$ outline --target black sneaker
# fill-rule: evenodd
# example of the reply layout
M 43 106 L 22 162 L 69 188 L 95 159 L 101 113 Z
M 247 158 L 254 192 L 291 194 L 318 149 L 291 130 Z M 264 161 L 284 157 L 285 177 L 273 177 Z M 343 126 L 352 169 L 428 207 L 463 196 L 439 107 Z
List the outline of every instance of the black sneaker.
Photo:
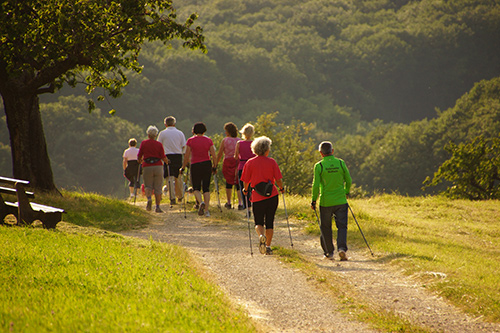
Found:
M 156 206 L 155 212 L 158 213 L 163 213 L 163 210 L 158 206 L 157 208 Z
M 175 199 L 171 199 L 170 201 L 170 205 L 172 206 L 176 204 L 176 200 Z
M 151 211 L 152 209 L 152 200 L 148 200 L 147 202 L 146 209 L 147 211 Z
M 245 209 L 244 205 L 240 205 L 242 204 L 238 205 L 238 210 L 244 210 Z
M 267 247 L 266 245 L 266 253 L 264 254 L 269 255 L 273 255 L 273 251 L 272 251 L 271 247 Z
M 229 209 L 233 208 L 232 207 L 230 203 L 226 203 L 224 206 L 225 208 Z
M 266 237 L 264 235 L 260 235 L 259 238 L 259 250 L 261 254 L 266 254 Z

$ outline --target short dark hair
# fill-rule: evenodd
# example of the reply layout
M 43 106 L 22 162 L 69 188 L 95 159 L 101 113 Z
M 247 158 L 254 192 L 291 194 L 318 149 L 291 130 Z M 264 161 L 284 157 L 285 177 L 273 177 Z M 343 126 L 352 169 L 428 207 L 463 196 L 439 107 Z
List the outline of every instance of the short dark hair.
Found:
M 230 122 L 229 122 L 224 125 L 224 129 L 230 136 L 234 138 L 238 136 L 238 131 L 237 127 L 234 123 Z
M 192 130 L 194 134 L 202 134 L 206 132 L 207 130 L 206 125 L 202 122 L 198 122 L 196 123 L 195 123 Z
M 332 154 L 333 150 L 333 147 L 331 142 L 327 141 L 324 141 L 320 143 L 319 147 L 319 151 L 326 155 L 328 155 Z
M 130 138 L 128 142 L 129 146 L 134 147 L 137 145 L 137 140 L 134 138 Z

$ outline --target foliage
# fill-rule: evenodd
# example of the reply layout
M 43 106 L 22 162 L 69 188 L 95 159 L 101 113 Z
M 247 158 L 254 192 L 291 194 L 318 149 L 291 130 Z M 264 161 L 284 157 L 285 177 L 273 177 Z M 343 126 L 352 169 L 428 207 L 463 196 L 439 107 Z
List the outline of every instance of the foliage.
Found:
M 62 87 L 65 82 L 74 87 L 81 79 L 86 85 L 86 92 L 93 93 L 98 86 L 103 88 L 113 97 L 119 96 L 122 88 L 128 83 L 125 70 L 141 71 L 138 58 L 142 43 L 146 41 L 159 40 L 166 41 L 176 38 L 184 39 L 187 47 L 204 49 L 202 31 L 201 27 L 191 28 L 198 15 L 192 13 L 184 24 L 177 23 L 175 10 L 170 1 L 157 1 L 141 0 L 132 2 L 128 1 L 85 1 L 77 0 L 67 1 L 55 0 L 51 1 L 30 0 L 26 1 L 5 1 L 1 4 L 0 19 L 2 26 L 0 38 L 0 75 L 3 80 L 11 79 L 26 72 L 33 74 L 23 88 L 39 93 L 52 92 Z M 93 109 L 93 101 L 88 105 Z M 99 101 L 105 97 L 98 96 Z M 6 89 L 0 89 L 4 94 Z
M 482 137 L 478 137 L 469 143 L 461 143 L 458 145 L 451 143 L 445 149 L 452 154 L 451 158 L 446 161 L 441 165 L 431 181 L 428 178 L 428 186 L 436 185 L 444 181 L 451 182 L 445 193 L 454 198 L 464 198 L 473 200 L 500 199 L 500 139 L 496 138 L 487 140 Z
M 42 112 L 48 147 L 54 172 L 56 184 L 68 189 L 76 189 L 83 188 L 87 191 L 94 192 L 109 193 L 119 195 L 123 194 L 125 178 L 123 177 L 122 158 L 123 151 L 128 147 L 128 139 L 134 137 L 140 142 L 145 136 L 145 131 L 137 126 L 117 117 L 111 117 L 96 110 L 89 114 L 86 109 L 84 97 L 73 98 L 69 97 L 61 97 L 57 103 L 42 105 Z
M 54 331 L 79 331 L 92 330 L 113 332 L 118 331 L 159 331 L 174 327 L 176 331 L 254 331 L 253 326 L 246 315 L 234 308 L 218 288 L 202 279 L 188 253 L 180 247 L 161 243 L 140 241 L 108 233 L 87 235 L 83 233 L 50 232 L 36 228 L 12 228 L 0 227 L 0 244 L 2 248 L 0 280 L 0 330 L 49 332 Z
M 274 120 L 278 114 L 278 112 L 270 114 L 264 114 L 258 118 L 255 127 L 255 136 L 267 136 L 272 140 L 272 144 L 270 156 L 274 158 L 280 167 L 283 177 L 284 184 L 287 192 L 302 194 L 310 190 L 313 174 L 313 165 L 320 157 L 315 145 L 313 139 L 308 136 L 313 129 L 313 125 L 293 120 L 289 126 L 283 123 L 277 124 Z

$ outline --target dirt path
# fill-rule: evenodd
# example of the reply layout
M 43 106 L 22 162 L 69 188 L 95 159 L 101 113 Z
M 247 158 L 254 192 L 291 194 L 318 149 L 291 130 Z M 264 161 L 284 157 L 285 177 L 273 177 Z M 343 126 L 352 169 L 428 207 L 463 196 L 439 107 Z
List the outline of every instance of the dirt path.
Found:
M 123 233 L 124 235 L 144 238 L 181 245 L 190 250 L 196 255 L 231 299 L 243 307 L 262 330 L 266 332 L 372 332 L 368 325 L 354 321 L 348 314 L 340 313 L 338 301 L 309 282 L 305 275 L 282 264 L 276 256 L 263 256 L 258 251 L 255 234 L 252 233 L 254 255 L 250 256 L 248 231 L 245 219 L 229 225 L 212 224 L 205 218 L 192 213 L 187 213 L 187 219 L 175 209 L 169 211 L 165 205 L 166 214 L 152 214 L 151 222 L 147 228 Z M 431 331 L 458 332 L 500 332 L 500 326 L 482 322 L 480 318 L 472 318 L 464 314 L 438 297 L 430 294 L 415 281 L 392 268 L 364 255 L 363 251 L 349 250 L 350 260 L 346 262 L 321 260 L 321 251 L 317 239 L 301 234 L 293 229 L 294 248 L 314 261 L 320 268 L 333 273 L 345 279 L 347 288 L 354 288 L 356 293 L 364 296 L 366 301 L 391 310 L 417 324 L 428 327 Z M 273 244 L 289 248 L 290 242 L 283 221 L 278 221 Z

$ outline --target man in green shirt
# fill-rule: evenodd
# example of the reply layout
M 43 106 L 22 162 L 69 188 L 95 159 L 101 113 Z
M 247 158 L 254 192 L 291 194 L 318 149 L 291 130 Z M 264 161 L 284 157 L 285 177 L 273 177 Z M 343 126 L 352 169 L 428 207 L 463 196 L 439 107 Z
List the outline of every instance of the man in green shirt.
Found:
M 321 234 L 321 245 L 324 252 L 324 257 L 333 261 L 334 247 L 332 237 L 332 216 L 335 220 L 337 229 L 337 248 L 341 261 L 347 260 L 347 238 L 348 208 L 347 199 L 349 195 L 352 180 L 344 161 L 333 156 L 333 151 L 332 143 L 328 141 L 324 141 L 319 146 L 319 150 L 323 159 L 314 165 L 314 173 L 311 208 L 316 210 L 316 202 L 319 195 L 320 224 Z

